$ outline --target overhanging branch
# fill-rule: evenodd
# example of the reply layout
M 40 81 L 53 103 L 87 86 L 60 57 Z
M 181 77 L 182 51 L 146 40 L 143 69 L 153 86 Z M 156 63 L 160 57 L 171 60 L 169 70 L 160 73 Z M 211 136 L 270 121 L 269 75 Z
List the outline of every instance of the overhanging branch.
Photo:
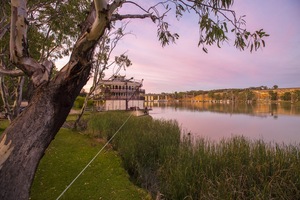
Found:
M 157 17 L 151 14 L 129 14 L 125 15 L 115 14 L 112 16 L 112 20 L 110 21 L 114 21 L 128 19 L 141 19 L 150 18 L 154 21 Z

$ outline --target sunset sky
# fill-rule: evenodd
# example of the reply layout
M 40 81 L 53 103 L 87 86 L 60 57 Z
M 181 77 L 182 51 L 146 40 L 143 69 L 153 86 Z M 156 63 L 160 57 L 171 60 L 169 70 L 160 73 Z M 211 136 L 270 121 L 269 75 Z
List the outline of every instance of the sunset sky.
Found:
M 199 36 L 199 31 L 197 25 L 197 21 L 193 14 L 188 14 L 179 21 L 173 18 L 169 21 L 171 25 L 171 30 L 178 33 L 180 37 L 176 43 L 162 48 L 157 38 L 156 25 L 150 20 L 132 20 L 126 29 L 134 34 L 126 36 L 119 44 L 116 53 L 122 53 L 126 51 L 133 63 L 126 71 L 123 71 L 119 74 L 138 79 L 144 79 L 144 88 L 147 93 L 175 92 L 195 90 L 209 90 L 225 88 L 245 88 L 257 86 L 266 86 L 271 87 L 277 84 L 280 88 L 289 87 L 300 87 L 300 0 L 236 0 L 233 8 L 238 16 L 246 15 L 247 27 L 249 31 L 257 30 L 262 28 L 271 36 L 265 39 L 267 47 L 252 53 L 248 50 L 242 52 L 236 49 L 233 45 L 234 41 L 233 37 L 228 43 L 223 43 L 222 48 L 215 46 L 208 46 L 208 54 L 204 53 L 197 45 Z M 128 11 L 129 8 L 124 6 L 120 12 Z M 150 1 L 140 1 L 147 5 Z

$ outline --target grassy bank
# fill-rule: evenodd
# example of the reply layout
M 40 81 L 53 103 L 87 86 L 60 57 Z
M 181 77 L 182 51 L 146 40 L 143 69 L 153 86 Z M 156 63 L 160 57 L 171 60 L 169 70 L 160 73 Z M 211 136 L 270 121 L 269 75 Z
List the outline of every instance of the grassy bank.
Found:
M 142 118 L 131 118 L 118 134 L 112 143 L 113 147 L 118 150 L 119 154 L 122 158 L 125 167 L 136 183 L 152 192 L 154 197 L 159 191 L 165 199 L 300 199 L 300 157 L 299 153 L 300 145 L 289 145 L 267 144 L 262 141 L 255 141 L 249 140 L 243 137 L 235 137 L 223 140 L 217 143 L 209 141 L 204 139 L 200 139 L 192 143 L 189 138 L 181 138 L 180 134 L 180 130 L 176 122 L 172 121 L 153 120 L 150 118 L 140 117 Z M 105 137 L 110 138 L 113 133 L 118 129 L 128 116 L 126 113 L 121 114 L 113 112 L 97 114 L 89 121 L 89 133 L 95 137 Z
M 64 128 L 62 128 L 47 150 L 39 165 L 31 190 L 31 200 L 47 200 L 56 199 L 70 183 L 103 146 L 103 142 Z M 87 200 L 101 199 L 108 200 L 113 199 L 124 200 L 131 200 L 150 199 L 149 194 L 132 183 L 128 174 L 122 166 L 122 161 L 115 151 L 110 148 L 106 148 L 74 183 L 62 197 L 61 199 Z M 0 134 L 8 125 L 8 121 L 1 121 L 0 128 Z
M 178 155 L 171 155 L 170 160 L 163 165 L 161 171 L 161 179 L 164 183 L 161 189 L 169 199 L 183 199 L 188 197 L 191 199 L 300 199 L 300 167 L 299 146 L 272 145 L 266 144 L 262 141 L 251 141 L 241 137 L 234 137 L 234 138 L 223 140 L 219 143 L 214 143 L 203 140 L 198 140 L 192 149 L 188 141 L 182 142 Z
M 129 179 L 151 192 L 154 198 L 159 192 L 163 199 L 289 199 L 300 199 L 300 145 L 267 144 L 262 141 L 255 141 L 242 137 L 235 137 L 222 140 L 218 143 L 202 139 L 191 142 L 191 138 L 181 136 L 180 129 L 175 121 L 154 120 L 150 117 L 131 117 L 112 141 L 111 145 L 101 154 L 64 195 L 61 199 L 150 199 L 149 194 L 132 184 Z M 113 135 L 129 117 L 128 113 L 122 112 L 108 112 L 95 114 L 88 121 L 88 128 L 84 135 L 62 128 L 49 147 L 38 168 L 32 189 L 31 199 L 56 199 L 65 188 L 78 174 L 81 170 L 102 147 L 104 143 L 99 141 L 110 139 Z M 5 129 L 6 124 L 1 121 L 0 132 Z

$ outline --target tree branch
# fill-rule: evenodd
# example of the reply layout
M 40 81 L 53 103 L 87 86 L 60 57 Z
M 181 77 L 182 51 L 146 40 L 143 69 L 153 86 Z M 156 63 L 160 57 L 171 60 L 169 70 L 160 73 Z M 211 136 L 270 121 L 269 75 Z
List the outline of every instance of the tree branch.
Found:
M 0 60 L 0 75 L 7 75 L 12 77 L 16 77 L 23 76 L 25 75 L 23 71 L 21 70 L 8 70 L 5 65 L 3 61 L 4 60 Z
M 0 74 L 3 75 L 7 75 L 12 77 L 16 77 L 23 76 L 25 75 L 23 71 L 21 70 L 8 70 L 4 68 L 2 68 L 4 67 L 0 65 Z
M 0 28 L 1 26 L 0 31 L 0 39 L 2 39 L 5 34 L 9 29 L 10 25 L 10 23 L 5 24 L 7 25 L 2 25 L 5 23 L 1 21 L 0 24 Z
M 129 14 L 125 15 L 115 14 L 112 16 L 112 20 L 110 21 L 114 21 L 128 19 L 140 19 L 151 18 L 152 20 L 157 18 L 155 17 L 157 16 L 155 16 L 151 14 Z
M 94 0 L 94 4 L 91 6 L 91 10 L 85 22 L 80 26 L 86 28 L 82 31 L 85 31 L 77 41 L 74 47 L 69 63 L 63 67 L 60 74 L 56 78 L 57 81 L 60 81 L 72 74 L 72 71 L 77 72 L 83 69 L 77 69 L 77 63 L 83 62 L 79 67 L 88 66 L 93 63 L 85 59 L 87 58 L 86 54 L 91 54 L 90 50 L 94 50 L 95 46 L 99 40 L 103 35 L 106 29 L 110 27 L 110 23 L 111 21 L 112 15 L 116 10 L 123 2 L 122 0 L 117 0 L 113 1 L 113 3 L 109 5 L 106 0 Z M 92 23 L 91 27 L 87 26 Z
M 16 64 L 19 69 L 20 69 L 27 75 L 31 78 L 34 85 L 36 87 L 48 81 L 49 81 L 50 75 L 53 65 L 44 65 L 39 63 L 35 60 L 29 56 L 27 38 L 27 30 L 28 26 L 27 13 L 27 0 L 11 0 L 11 24 L 10 32 L 11 30 L 10 39 L 10 58 L 11 62 Z

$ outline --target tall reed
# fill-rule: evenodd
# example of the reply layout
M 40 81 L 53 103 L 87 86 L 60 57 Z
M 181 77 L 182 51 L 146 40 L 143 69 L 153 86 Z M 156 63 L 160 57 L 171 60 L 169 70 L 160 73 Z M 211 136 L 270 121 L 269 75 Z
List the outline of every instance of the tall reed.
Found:
M 181 143 L 181 147 L 178 155 L 162 166 L 160 177 L 165 184 L 161 185 L 161 191 L 167 199 L 300 199 L 300 169 L 299 146 L 271 144 L 267 144 L 262 141 L 252 141 L 242 137 L 234 137 L 229 139 L 224 139 L 218 143 L 216 143 L 202 139 L 198 140 L 194 146 L 186 140 Z
M 154 120 L 148 116 L 143 117 L 132 117 L 125 125 L 116 136 L 112 142 L 113 147 L 118 151 L 123 160 L 124 166 L 137 184 L 147 189 L 151 192 L 156 192 L 159 188 L 159 181 L 158 176 L 159 170 L 170 154 L 174 153 L 179 149 L 180 139 L 180 129 L 176 121 Z M 98 137 L 103 137 L 108 140 L 117 130 L 128 117 L 128 113 L 108 112 L 106 113 L 101 113 L 91 118 L 89 122 L 89 132 Z
M 270 143 L 266 143 L 261 140 L 254 141 L 240 136 L 224 139 L 219 142 L 214 142 L 203 138 L 199 138 L 194 141 L 190 137 L 181 135 L 180 127 L 176 121 L 154 120 L 149 117 L 136 117 L 130 119 L 118 134 L 112 143 L 113 147 L 118 151 L 123 160 L 124 166 L 127 170 L 135 182 L 147 189 L 153 194 L 160 192 L 164 199 L 300 199 L 300 169 L 299 144 L 289 145 Z M 109 138 L 119 127 L 128 116 L 126 113 L 111 112 L 93 116 L 89 123 L 89 132 L 94 134 L 94 136 Z

